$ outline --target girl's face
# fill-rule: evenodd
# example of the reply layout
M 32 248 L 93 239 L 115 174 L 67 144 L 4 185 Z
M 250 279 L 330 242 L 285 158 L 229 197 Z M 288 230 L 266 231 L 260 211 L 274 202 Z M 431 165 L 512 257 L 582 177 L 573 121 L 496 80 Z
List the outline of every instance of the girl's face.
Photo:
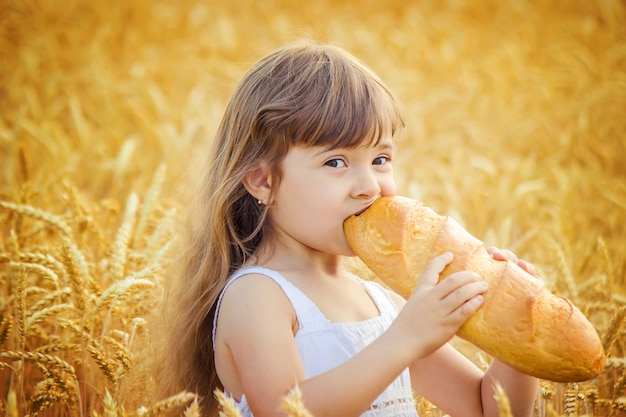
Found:
M 354 253 L 347 243 L 343 229 L 344 220 L 353 215 L 361 212 L 371 205 L 378 197 L 394 195 L 396 190 L 391 161 L 394 153 L 394 148 L 391 137 L 384 137 L 378 144 L 348 149 L 344 148 L 332 149 L 317 147 L 294 147 L 288 153 L 282 163 L 283 176 L 270 207 L 271 222 L 281 237 L 294 240 L 314 250 L 335 255 L 353 256 Z

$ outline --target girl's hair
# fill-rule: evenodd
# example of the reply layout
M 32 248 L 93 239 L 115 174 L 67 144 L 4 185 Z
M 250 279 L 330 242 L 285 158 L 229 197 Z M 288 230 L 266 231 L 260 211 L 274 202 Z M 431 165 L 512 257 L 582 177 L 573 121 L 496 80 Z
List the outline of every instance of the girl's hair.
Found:
M 159 360 L 160 374 L 157 384 L 170 394 L 185 390 L 200 394 L 202 407 L 206 415 L 218 415 L 213 390 L 222 388 L 215 371 L 212 332 L 216 301 L 231 273 L 241 267 L 271 230 L 267 215 L 267 206 L 258 204 L 243 186 L 243 178 L 262 163 L 270 169 L 274 191 L 281 178 L 280 163 L 292 146 L 355 147 L 377 142 L 384 134 L 394 135 L 403 124 L 396 102 L 389 90 L 374 73 L 342 49 L 306 41 L 298 41 L 279 48 L 252 66 L 237 86 L 229 102 L 213 143 L 210 157 L 204 171 L 200 189 L 190 210 L 170 276 L 170 288 L 165 300 L 165 359 Z

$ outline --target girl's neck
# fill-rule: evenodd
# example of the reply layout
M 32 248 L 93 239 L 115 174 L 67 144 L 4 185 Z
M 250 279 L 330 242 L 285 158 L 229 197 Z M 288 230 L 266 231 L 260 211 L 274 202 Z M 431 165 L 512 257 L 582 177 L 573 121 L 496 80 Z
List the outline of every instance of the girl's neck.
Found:
M 285 244 L 279 240 L 275 240 L 271 244 L 267 242 L 262 243 L 257 249 L 253 257 L 248 264 L 254 264 L 281 272 L 294 271 L 292 272 L 305 271 L 308 273 L 319 273 L 328 276 L 340 275 L 342 270 L 342 257 L 338 255 L 323 253 L 306 246 L 299 244 Z

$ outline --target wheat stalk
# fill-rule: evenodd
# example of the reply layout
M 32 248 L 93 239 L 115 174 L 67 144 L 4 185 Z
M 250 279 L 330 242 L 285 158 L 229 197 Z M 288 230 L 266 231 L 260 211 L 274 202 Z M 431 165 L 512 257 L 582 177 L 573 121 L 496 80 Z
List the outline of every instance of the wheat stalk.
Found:
M 52 315 L 65 311 L 73 310 L 74 306 L 70 304 L 57 304 L 37 311 L 26 319 L 25 326 L 25 332 L 28 336 L 32 327 Z
M 92 232 L 98 242 L 103 241 L 103 234 L 94 221 L 93 215 L 93 211 L 87 208 L 86 204 L 81 197 L 77 189 L 66 180 L 65 179 L 61 181 L 67 201 L 66 205 L 71 208 L 72 212 L 75 213 L 74 219 L 77 224 L 76 231 L 83 232 L 87 230 Z
M 197 398 L 195 398 L 192 402 L 187 408 L 184 413 L 184 417 L 200 417 L 200 410 L 199 403 Z
M 612 403 L 612 411 L 616 410 L 622 412 L 626 412 L 626 397 L 622 397 L 617 399 Z M 610 414 L 613 415 L 613 414 L 614 413 Z
M 570 297 L 575 304 L 577 304 L 578 294 L 577 287 L 573 278 L 572 272 L 570 267 L 567 261 L 568 257 L 565 255 L 563 246 L 559 243 L 557 241 L 553 240 L 550 245 L 556 255 L 557 261 L 558 266 L 561 273 L 559 276 L 563 277 L 563 281 L 565 284 L 568 293 L 568 297 Z
M 7 316 L 3 316 L 1 321 L 0 322 L 0 345 L 3 345 L 5 343 L 12 328 L 13 322 L 13 316 L 9 315 L 5 315 Z
M 591 384 L 586 384 L 581 390 L 584 396 L 585 406 L 585 415 L 596 415 L 596 404 L 598 399 L 599 391 L 598 387 Z
M 25 331 L 25 287 L 26 273 L 20 269 L 17 273 L 17 280 L 15 300 L 15 316 L 17 320 L 17 325 L 19 341 L 19 349 L 24 351 L 26 334 Z
M 104 336 L 103 340 L 109 344 L 115 347 L 115 356 L 116 358 L 124 368 L 127 371 L 131 369 L 131 360 L 129 354 L 127 350 L 123 345 L 123 344 L 113 338 L 109 336 Z
M 607 357 L 606 362 L 606 368 L 618 368 L 618 369 L 626 367 L 626 357 Z
M 419 417 L 434 417 L 436 416 L 435 412 L 437 411 L 437 407 L 430 402 L 422 396 L 418 396 L 416 399 L 416 407 Z
M 169 242 L 168 238 L 172 231 L 175 217 L 178 213 L 176 209 L 172 208 L 167 211 L 161 218 L 154 231 L 147 242 L 144 253 L 149 260 L 158 252 L 161 252 L 164 246 L 163 241 Z
M 5 408 L 5 413 L 6 417 L 18 417 L 18 404 L 16 392 L 14 388 L 10 388 L 7 397 Z
M 121 225 L 116 235 L 111 263 L 111 269 L 113 280 L 119 280 L 123 278 L 125 271 L 129 245 L 135 225 L 138 205 L 138 197 L 135 193 L 131 193 L 127 200 L 126 208 Z
M 148 408 L 144 407 L 140 407 L 136 412 L 137 417 L 151 417 L 175 410 L 186 405 L 197 398 L 195 394 L 187 392 L 182 392 L 159 402 Z
M 502 387 L 498 382 L 494 389 L 494 397 L 497 403 L 499 411 L 499 417 L 513 417 L 508 396 Z
M 242 417 L 235 405 L 234 401 L 231 397 L 227 397 L 221 390 L 215 388 L 214 394 L 218 402 L 219 410 L 218 417 Z
M 64 270 L 62 264 L 52 256 L 46 253 L 26 252 L 19 252 L 15 260 L 6 253 L 0 253 L 0 262 L 8 262 L 11 260 L 18 263 L 29 264 L 38 264 L 53 271 L 54 275 L 58 277 L 64 274 Z
M 0 207 L 13 211 L 20 214 L 25 215 L 34 219 L 42 221 L 61 232 L 64 237 L 70 237 L 72 234 L 71 230 L 64 220 L 60 217 L 47 212 L 38 208 L 24 204 L 17 204 L 5 201 L 0 201 Z
M 48 345 L 43 345 L 35 349 L 33 353 L 39 353 L 50 354 L 54 352 L 64 352 L 77 351 L 80 347 L 78 344 L 69 342 L 63 343 L 54 342 Z
M 62 249 L 63 263 L 67 271 L 67 277 L 73 291 L 75 303 L 81 317 L 84 317 L 85 310 L 87 305 L 87 298 L 85 286 L 85 280 L 77 263 L 77 255 L 79 251 L 71 241 L 66 240 L 63 244 Z
M 63 304 L 63 298 L 70 298 L 72 294 L 72 288 L 66 287 L 59 290 L 46 293 L 41 297 L 29 307 L 27 314 L 29 316 L 35 314 L 39 311 L 46 308 L 53 306 L 55 301 L 60 304 Z
M 610 253 L 605 239 L 600 236 L 597 240 L 598 249 L 602 255 L 603 260 L 603 264 L 607 271 L 607 277 L 608 275 L 607 283 L 610 287 L 608 292 L 609 294 L 613 293 L 612 288 L 614 284 L 617 281 L 615 271 L 614 261 Z
M 154 207 L 156 204 L 160 195 L 162 186 L 165 179 L 166 168 L 164 164 L 160 164 L 154 174 L 152 181 L 144 196 L 143 202 L 140 210 L 136 228 L 133 236 L 132 243 L 135 244 L 138 242 L 139 238 L 144 236 L 146 228 Z
M 622 393 L 626 387 L 626 370 L 622 367 L 621 371 L 615 381 L 613 387 L 613 402 L 617 401 Z
M 539 384 L 537 404 L 538 417 L 545 417 L 547 410 L 547 405 L 549 405 L 550 400 L 554 397 L 555 393 L 555 389 L 554 385 L 550 382 L 546 381 L 540 381 Z
M 115 363 L 107 358 L 105 354 L 101 350 L 100 346 L 98 346 L 93 340 L 86 347 L 87 351 L 90 355 L 98 367 L 115 388 L 118 384 L 120 376 L 117 371 L 117 367 Z
M 118 416 L 117 411 L 117 405 L 115 401 L 111 395 L 108 389 L 105 389 L 105 394 L 103 400 L 104 412 L 106 417 L 116 417 Z
M 579 393 L 578 384 L 569 384 L 564 391 L 563 396 L 563 400 L 564 410 L 567 416 L 573 416 L 578 414 L 579 397 Z
M 116 282 L 107 288 L 96 301 L 97 307 L 102 310 L 108 308 L 115 303 L 120 301 L 122 297 L 129 294 L 133 290 L 142 290 L 153 289 L 155 283 L 147 279 L 139 278 L 135 275 L 134 275 L 117 282 Z M 143 274 L 141 271 L 137 275 L 141 276 Z
M 71 365 L 59 357 L 58 356 L 35 352 L 26 352 L 22 351 L 20 352 L 8 350 L 0 352 L 0 356 L 15 361 L 19 361 L 23 360 L 25 361 L 43 365 L 48 369 L 57 369 L 75 376 L 75 371 L 72 365 Z
M 57 274 L 53 270 L 46 267 L 42 265 L 34 263 L 18 262 L 13 262 L 13 261 L 9 264 L 14 267 L 21 267 L 26 272 L 32 272 L 37 273 L 40 277 L 48 279 L 54 286 L 58 291 L 59 287 L 59 278 Z
M 30 408 L 30 414 L 28 415 L 33 417 L 38 415 L 42 411 L 50 407 L 56 403 L 63 402 L 66 398 L 64 394 L 59 392 L 55 392 L 51 391 L 44 394 L 40 394 L 35 396 L 31 399 Z
M 291 417 L 312 417 L 312 414 L 308 411 L 304 405 L 301 391 L 298 385 L 297 385 L 289 391 L 281 400 L 281 409 Z
M 607 356 L 610 355 L 617 338 L 619 334 L 623 327 L 626 320 L 626 306 L 622 306 L 619 310 L 616 311 L 612 318 L 608 328 L 604 335 L 602 342 Z

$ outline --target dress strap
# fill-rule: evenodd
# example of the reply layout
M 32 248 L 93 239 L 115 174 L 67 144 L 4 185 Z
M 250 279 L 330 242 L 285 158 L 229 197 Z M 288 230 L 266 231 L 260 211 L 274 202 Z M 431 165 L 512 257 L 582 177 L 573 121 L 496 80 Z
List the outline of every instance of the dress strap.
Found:
M 214 346 L 217 320 L 218 315 L 223 296 L 228 287 L 237 279 L 250 274 L 260 274 L 266 276 L 274 281 L 280 287 L 287 297 L 294 308 L 300 329 L 305 328 L 317 319 L 324 319 L 319 310 L 311 300 L 300 290 L 277 271 L 258 266 L 251 266 L 242 268 L 233 273 L 226 283 L 217 300 L 212 329 L 212 340 Z
M 396 303 L 392 299 L 388 291 L 382 286 L 376 282 L 362 279 L 363 278 L 356 277 L 362 284 L 373 300 L 382 316 L 390 315 L 394 317 L 398 314 L 398 309 Z

